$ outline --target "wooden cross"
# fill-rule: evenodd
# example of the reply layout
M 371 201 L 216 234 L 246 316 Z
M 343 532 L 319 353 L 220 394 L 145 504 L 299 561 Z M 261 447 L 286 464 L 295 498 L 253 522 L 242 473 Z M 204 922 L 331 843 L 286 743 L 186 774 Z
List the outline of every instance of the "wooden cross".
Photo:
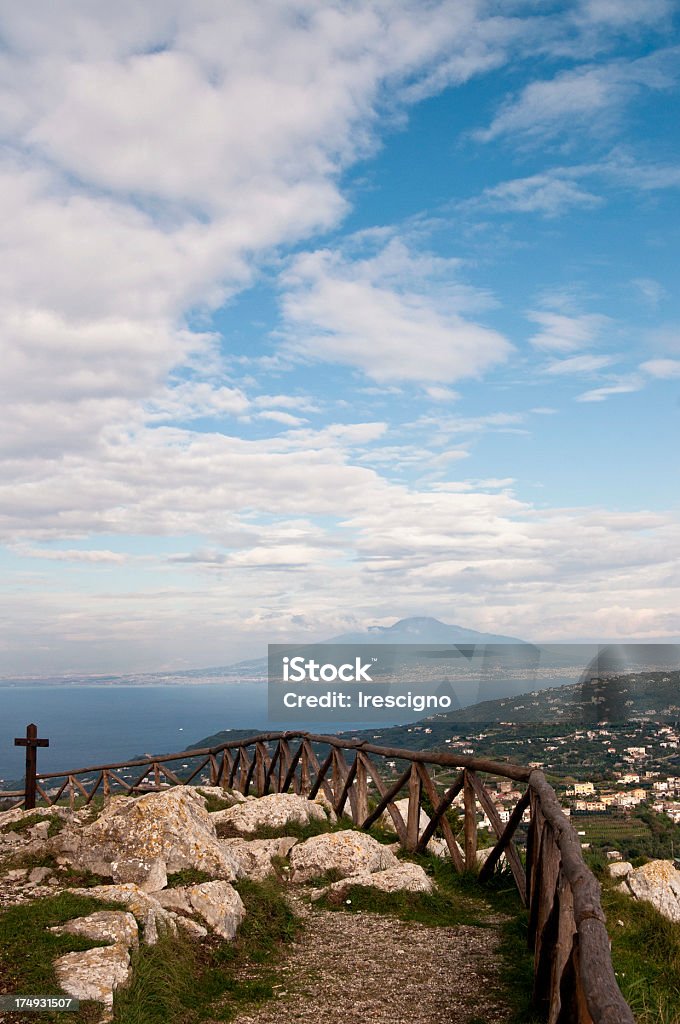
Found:
M 49 747 L 49 739 L 38 739 L 36 724 L 28 724 L 25 738 L 14 738 L 15 746 L 26 746 L 25 789 L 24 809 L 35 809 L 36 793 L 37 747 Z

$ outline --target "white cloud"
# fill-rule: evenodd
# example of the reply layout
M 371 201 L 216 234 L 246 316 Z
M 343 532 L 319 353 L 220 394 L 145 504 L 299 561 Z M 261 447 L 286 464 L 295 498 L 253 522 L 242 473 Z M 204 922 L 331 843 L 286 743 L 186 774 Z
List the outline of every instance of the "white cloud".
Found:
M 616 120 L 625 104 L 643 89 L 665 90 L 673 85 L 676 79 L 677 50 L 669 48 L 635 60 L 620 60 L 598 65 L 586 65 L 570 70 L 560 72 L 551 80 L 534 81 L 527 85 L 516 98 L 507 102 L 496 115 L 487 129 L 476 131 L 475 136 L 479 141 L 488 142 L 501 136 L 508 135 L 545 139 L 569 129 L 603 132 Z
M 651 278 L 634 278 L 631 282 L 639 291 L 641 295 L 644 299 L 651 307 L 656 308 L 662 300 L 667 294 L 663 286 L 657 281 Z
M 602 202 L 602 198 L 578 186 L 574 181 L 562 176 L 558 170 L 504 182 L 496 186 L 485 189 L 477 199 L 471 201 L 471 205 L 506 211 L 528 213 L 541 213 L 548 217 L 557 217 L 574 207 L 593 208 Z
M 673 0 L 579 0 L 572 15 L 577 23 L 588 25 L 601 25 L 607 27 L 630 27 L 636 31 L 640 26 L 665 20 L 673 11 Z
M 460 399 L 460 394 L 453 389 L 439 385 L 431 385 L 424 388 L 425 392 L 430 399 L 437 402 L 451 402 Z
M 299 426 L 306 422 L 305 419 L 280 410 L 267 410 L 257 413 L 257 418 L 291 427 Z
M 479 376 L 483 371 L 506 359 L 512 350 L 506 339 L 495 331 L 463 317 L 462 312 L 480 303 L 480 296 L 468 288 L 449 283 L 438 289 L 425 281 L 425 271 L 435 278 L 448 269 L 451 275 L 458 273 L 459 262 L 410 254 L 403 244 L 394 239 L 374 257 L 352 259 L 326 249 L 298 256 L 283 280 L 287 288 L 282 303 L 289 352 L 304 359 L 329 361 L 357 368 L 377 381 L 451 382 L 466 377 Z
M 654 359 L 642 363 L 640 368 L 652 377 L 656 378 L 665 379 L 680 378 L 680 360 L 672 359 Z
M 604 401 L 612 396 L 624 394 L 634 393 L 641 390 L 644 385 L 644 381 L 638 377 L 632 376 L 631 378 L 614 382 L 614 383 L 586 391 L 577 397 L 577 401 L 582 402 L 599 402 Z
M 588 373 L 592 373 L 600 370 L 612 364 L 615 360 L 611 357 L 605 356 L 582 355 L 554 361 L 544 368 L 543 372 L 553 375 L 562 375 Z
M 575 352 L 588 346 L 597 340 L 611 322 L 609 318 L 600 314 L 586 314 L 575 316 L 546 311 L 530 311 L 527 315 L 530 320 L 540 326 L 541 330 L 530 338 L 531 344 L 544 351 L 559 353 Z
M 107 550 L 40 548 L 26 546 L 15 549 L 15 553 L 24 557 L 56 561 L 81 562 L 92 564 L 97 563 L 120 564 L 126 561 L 126 556 L 120 553 Z

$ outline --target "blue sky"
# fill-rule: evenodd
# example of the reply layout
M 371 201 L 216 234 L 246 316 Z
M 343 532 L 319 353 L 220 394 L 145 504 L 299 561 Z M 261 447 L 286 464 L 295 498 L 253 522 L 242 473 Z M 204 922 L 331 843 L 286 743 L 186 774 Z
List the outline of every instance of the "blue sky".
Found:
M 0 674 L 168 669 L 219 663 L 260 652 L 266 643 L 323 636 L 416 613 L 538 640 L 680 637 L 678 457 L 680 398 L 678 59 L 677 5 L 666 0 L 579 0 L 572 3 L 376 0 L 330 3 L 302 1 L 110 4 L 72 2 L 60 6 L 0 4 L 0 167 L 3 214 L 0 536 Z

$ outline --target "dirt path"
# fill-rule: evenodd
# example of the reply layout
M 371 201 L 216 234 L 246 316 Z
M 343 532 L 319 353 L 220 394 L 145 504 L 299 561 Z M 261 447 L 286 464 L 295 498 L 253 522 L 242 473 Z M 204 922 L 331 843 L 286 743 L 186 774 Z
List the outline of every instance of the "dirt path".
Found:
M 491 919 L 490 926 L 429 927 L 374 913 L 349 913 L 311 909 L 299 895 L 291 897 L 296 912 L 306 920 L 299 940 L 292 944 L 280 968 L 280 986 L 276 998 L 239 1015 L 233 1024 L 281 1024 L 288 1021 L 321 1024 L 503 1024 L 509 1017 L 499 998 L 494 956 L 499 942 L 498 920 Z

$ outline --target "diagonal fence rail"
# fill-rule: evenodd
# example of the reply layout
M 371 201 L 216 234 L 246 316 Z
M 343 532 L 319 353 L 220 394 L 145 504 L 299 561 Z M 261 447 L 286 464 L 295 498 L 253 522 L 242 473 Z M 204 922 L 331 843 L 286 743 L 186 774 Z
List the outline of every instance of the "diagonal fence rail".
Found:
M 456 871 L 479 871 L 480 880 L 489 880 L 502 858 L 507 863 L 529 915 L 529 941 L 534 953 L 534 1005 L 549 1024 L 634 1024 L 634 1018 L 616 983 L 598 883 L 584 861 L 579 840 L 542 771 L 486 759 L 429 751 L 412 751 L 302 732 L 275 732 L 227 742 L 213 747 L 58 772 L 35 774 L 35 795 L 48 806 L 67 799 L 71 806 L 118 793 L 133 795 L 191 783 L 233 788 L 245 795 L 291 792 L 313 799 L 322 793 L 338 816 L 347 814 L 357 828 L 368 829 L 387 812 L 403 848 L 414 853 L 424 852 L 432 838 L 442 838 Z M 507 822 L 503 822 L 487 784 L 489 777 L 513 781 L 518 800 Z M 479 869 L 478 827 L 481 810 L 495 835 L 495 842 Z M 25 792 L 0 793 L 0 799 L 19 807 L 25 800 Z M 462 831 L 457 835 L 450 811 L 456 805 L 462 806 Z M 406 813 L 396 803 L 407 796 Z

